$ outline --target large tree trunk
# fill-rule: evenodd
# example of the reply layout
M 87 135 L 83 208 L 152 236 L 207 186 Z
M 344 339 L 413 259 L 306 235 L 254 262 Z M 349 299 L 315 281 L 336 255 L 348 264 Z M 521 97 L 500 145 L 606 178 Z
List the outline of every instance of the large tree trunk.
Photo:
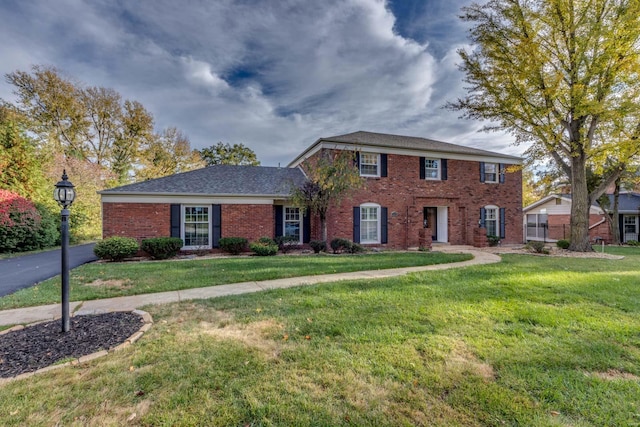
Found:
M 571 178 L 572 196 L 570 227 L 571 236 L 569 250 L 583 252 L 588 252 L 593 250 L 589 241 L 589 220 L 590 202 L 586 176 L 586 157 L 583 151 L 579 154 L 571 158 L 571 166 L 572 174 Z
M 614 198 L 613 202 L 611 222 L 612 243 L 616 245 L 621 245 L 621 239 L 619 225 L 619 215 L 618 211 L 619 205 L 620 183 L 620 177 L 615 182 Z

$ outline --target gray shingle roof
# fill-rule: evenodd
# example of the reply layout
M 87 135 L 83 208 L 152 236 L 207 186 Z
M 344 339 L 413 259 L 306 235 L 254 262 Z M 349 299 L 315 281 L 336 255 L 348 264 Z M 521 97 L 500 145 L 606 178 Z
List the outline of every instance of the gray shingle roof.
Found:
M 619 194 L 618 209 L 621 212 L 640 212 L 640 193 L 629 192 L 627 193 L 623 193 Z M 614 197 L 612 194 L 608 194 L 610 205 L 609 211 L 613 208 L 613 201 Z
M 187 194 L 210 195 L 288 196 L 292 185 L 301 185 L 305 179 L 303 172 L 298 168 L 287 168 L 252 166 L 215 165 L 196 170 L 136 183 L 101 191 L 100 194 Z
M 435 140 L 425 138 L 408 136 L 386 134 L 361 131 L 357 131 L 352 133 L 324 138 L 320 138 L 318 142 L 323 141 L 366 145 L 371 146 L 400 148 L 405 149 L 430 151 L 471 155 L 499 157 L 512 160 L 521 160 L 517 157 L 503 154 Z

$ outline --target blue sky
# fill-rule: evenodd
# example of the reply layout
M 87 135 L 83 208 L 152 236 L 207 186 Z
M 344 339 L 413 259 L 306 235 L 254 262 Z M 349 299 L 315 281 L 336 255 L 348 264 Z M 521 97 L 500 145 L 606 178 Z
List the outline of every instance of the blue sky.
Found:
M 289 0 L 143 1 L 89 0 L 4 0 L 0 2 L 0 40 L 0 71 L 2 75 L 17 70 L 28 70 L 32 64 L 52 65 L 88 85 L 114 88 L 127 99 L 138 100 L 153 113 L 157 129 L 176 126 L 189 136 L 193 148 L 202 148 L 219 142 L 242 143 L 254 150 L 263 165 L 287 164 L 294 156 L 319 138 L 362 130 L 426 137 L 520 156 L 523 147 L 512 147 L 512 136 L 496 133 L 478 133 L 482 123 L 458 119 L 459 113 L 442 110 L 444 103 L 464 94 L 463 76 L 457 69 L 457 49 L 468 46 L 465 26 L 458 18 L 460 8 L 471 0 Z M 0 99 L 13 100 L 12 88 L 3 79 L 0 85 Z

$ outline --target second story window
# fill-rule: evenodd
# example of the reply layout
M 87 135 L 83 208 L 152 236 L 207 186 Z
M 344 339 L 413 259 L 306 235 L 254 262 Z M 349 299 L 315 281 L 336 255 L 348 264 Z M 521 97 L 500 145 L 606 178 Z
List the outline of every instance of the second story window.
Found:
M 440 160 L 436 159 L 430 159 L 426 158 L 425 161 L 425 179 L 429 179 L 434 180 L 440 179 Z
M 359 158 L 359 167 L 361 176 L 369 176 L 376 177 L 380 176 L 380 171 L 379 167 L 380 161 L 380 155 L 372 153 L 360 153 Z
M 484 163 L 484 170 L 485 182 L 490 182 L 494 183 L 498 182 L 498 178 L 499 170 L 498 164 L 494 163 Z

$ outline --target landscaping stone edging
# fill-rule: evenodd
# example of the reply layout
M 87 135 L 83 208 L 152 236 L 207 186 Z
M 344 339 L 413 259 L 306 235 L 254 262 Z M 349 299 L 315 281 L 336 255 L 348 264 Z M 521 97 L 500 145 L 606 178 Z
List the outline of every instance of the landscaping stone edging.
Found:
M 147 312 L 137 309 L 131 311 L 132 313 L 140 316 L 144 323 L 140 329 L 120 344 L 107 350 L 101 350 L 61 364 L 51 365 L 32 372 L 27 372 L 13 377 L 5 378 L 0 378 L 0 386 L 16 380 L 28 378 L 34 375 L 39 374 L 60 368 L 70 366 L 76 366 L 93 360 L 123 349 L 134 343 L 144 335 L 151 327 L 153 323 L 152 316 Z M 5 330 L 0 331 L 0 336 L 10 332 L 24 329 L 26 325 L 17 325 Z M 83 313 L 82 315 L 100 314 L 98 313 Z M 32 325 L 44 322 L 34 322 Z M 43 321 L 48 322 L 49 320 Z

